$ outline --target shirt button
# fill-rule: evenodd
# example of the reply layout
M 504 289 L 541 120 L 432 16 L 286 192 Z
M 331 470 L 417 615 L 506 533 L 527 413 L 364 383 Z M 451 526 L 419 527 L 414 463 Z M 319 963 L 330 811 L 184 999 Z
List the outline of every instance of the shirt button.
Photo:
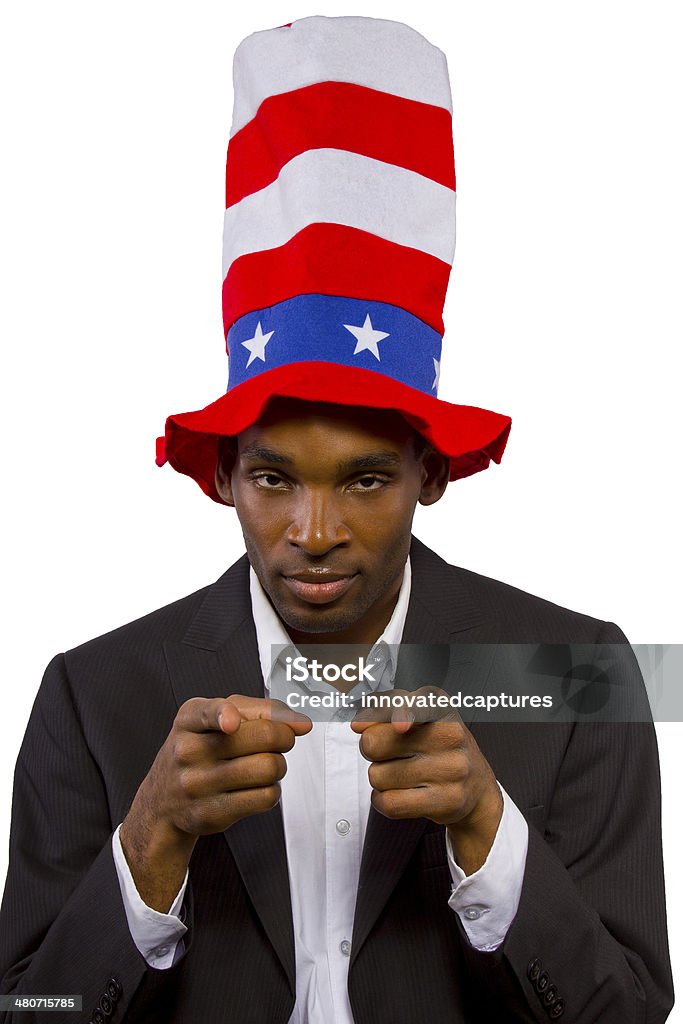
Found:
M 348 940 L 342 940 L 339 946 L 340 952 L 345 956 L 349 956 L 351 949 L 351 942 Z
M 477 908 L 472 906 L 464 909 L 464 915 L 467 920 L 474 921 L 478 920 L 481 916 L 482 912 Z
M 169 952 L 169 946 L 165 945 L 161 945 L 163 946 L 157 947 L 154 951 L 154 957 L 160 958 L 166 956 Z
M 349 821 L 345 819 L 340 819 L 336 824 L 336 831 L 341 835 L 347 835 L 351 829 L 351 825 Z

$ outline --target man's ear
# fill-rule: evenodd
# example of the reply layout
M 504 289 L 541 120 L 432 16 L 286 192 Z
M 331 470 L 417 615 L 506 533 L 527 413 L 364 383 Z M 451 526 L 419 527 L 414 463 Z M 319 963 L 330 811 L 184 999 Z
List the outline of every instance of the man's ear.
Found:
M 223 502 L 227 505 L 234 507 L 234 501 L 232 489 L 231 478 L 237 454 L 237 440 L 233 437 L 221 437 L 219 440 L 217 461 L 215 472 L 215 487 Z
M 450 468 L 450 459 L 430 446 L 427 446 L 420 457 L 422 465 L 423 482 L 419 497 L 419 503 L 426 506 L 436 503 L 443 495 L 449 480 Z

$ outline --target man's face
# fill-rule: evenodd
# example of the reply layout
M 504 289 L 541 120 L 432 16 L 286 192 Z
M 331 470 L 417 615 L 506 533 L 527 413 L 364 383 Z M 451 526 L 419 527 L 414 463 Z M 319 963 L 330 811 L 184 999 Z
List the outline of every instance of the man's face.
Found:
M 352 643 L 373 643 L 388 622 L 399 590 L 410 543 L 412 519 L 417 501 L 430 505 L 442 495 L 448 479 L 448 460 L 429 449 L 418 454 L 417 435 L 399 414 L 389 411 L 313 403 L 290 399 L 274 399 L 259 422 L 238 435 L 236 446 L 226 445 L 215 477 L 222 499 L 236 508 L 250 561 L 265 591 L 295 642 L 329 640 Z

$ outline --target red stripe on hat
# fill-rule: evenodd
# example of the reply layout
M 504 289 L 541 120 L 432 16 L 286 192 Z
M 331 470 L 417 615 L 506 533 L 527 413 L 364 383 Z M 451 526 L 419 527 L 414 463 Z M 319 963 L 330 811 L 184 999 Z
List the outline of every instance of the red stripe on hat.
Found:
M 349 83 L 323 82 L 267 98 L 261 104 L 255 117 L 231 138 L 229 144 L 226 171 L 226 208 L 275 181 L 284 164 L 308 149 L 329 148 L 348 150 L 414 171 L 454 190 L 455 180 L 451 116 L 447 109 Z
M 249 312 L 270 306 L 299 294 L 316 293 L 370 299 L 399 306 L 416 316 L 443 335 L 442 311 L 450 272 L 449 264 L 419 250 L 394 243 L 353 227 L 328 223 L 317 223 L 305 227 L 282 246 L 241 256 L 233 262 L 223 283 L 223 315 L 225 336 L 235 320 Z

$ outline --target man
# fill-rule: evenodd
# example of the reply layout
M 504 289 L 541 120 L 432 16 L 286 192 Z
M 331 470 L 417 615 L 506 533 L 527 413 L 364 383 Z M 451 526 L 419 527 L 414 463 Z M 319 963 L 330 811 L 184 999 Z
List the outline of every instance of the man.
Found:
M 650 723 L 465 724 L 451 712 L 438 721 L 387 721 L 383 714 L 324 724 L 279 707 L 268 695 L 284 668 L 270 645 L 350 644 L 381 665 L 374 679 L 378 692 L 416 683 L 397 643 L 431 645 L 456 663 L 459 646 L 541 643 L 591 644 L 596 662 L 624 637 L 616 628 L 447 565 L 410 535 L 414 508 L 439 501 L 449 482 L 500 460 L 509 428 L 507 418 L 438 401 L 439 326 L 452 203 L 442 56 L 404 26 L 361 19 L 311 19 L 248 39 L 236 57 L 236 120 L 229 152 L 224 307 L 232 373 L 229 392 L 206 410 L 170 418 L 159 458 L 194 477 L 211 497 L 236 508 L 248 553 L 213 586 L 53 660 L 41 686 L 17 765 L 10 869 L 3 906 L 2 963 L 6 993 L 81 992 L 84 1020 L 319 1021 L 488 1020 L 662 1021 L 671 1004 L 663 905 L 656 752 Z M 325 179 L 344 170 L 339 186 L 372 198 L 336 222 L 326 199 Z M 384 51 L 391 54 L 393 93 L 356 74 Z M 402 229 L 388 215 L 392 202 L 419 199 L 418 217 Z M 631 659 L 621 657 L 611 683 L 638 690 Z M 370 105 L 386 136 L 364 135 L 357 118 Z M 320 54 L 335 69 L 333 82 L 310 71 Z M 396 139 L 399 123 L 412 124 L 411 144 Z M 346 126 L 332 140 L 329 124 Z

